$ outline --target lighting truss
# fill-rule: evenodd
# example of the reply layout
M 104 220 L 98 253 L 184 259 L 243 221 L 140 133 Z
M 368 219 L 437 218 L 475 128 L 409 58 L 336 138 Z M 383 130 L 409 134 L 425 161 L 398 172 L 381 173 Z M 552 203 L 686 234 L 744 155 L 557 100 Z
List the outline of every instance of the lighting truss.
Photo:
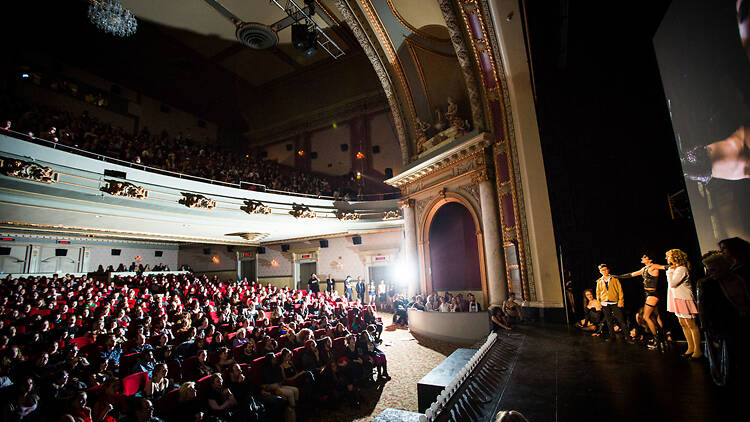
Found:
M 345 54 L 343 50 L 334 42 L 312 18 L 312 15 L 307 11 L 310 9 L 301 7 L 293 0 L 283 0 L 284 5 L 278 0 L 272 0 L 270 1 L 284 11 L 295 23 L 303 20 L 307 21 L 308 26 L 312 28 L 320 35 L 317 39 L 317 44 L 331 56 L 335 59 L 337 59 Z

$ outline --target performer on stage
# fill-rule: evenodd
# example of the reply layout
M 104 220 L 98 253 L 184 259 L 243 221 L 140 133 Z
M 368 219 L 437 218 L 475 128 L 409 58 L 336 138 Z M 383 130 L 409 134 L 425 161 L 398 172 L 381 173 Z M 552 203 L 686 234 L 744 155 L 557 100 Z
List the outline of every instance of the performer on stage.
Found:
M 643 277 L 644 292 L 646 297 L 645 300 L 643 317 L 653 337 L 652 341 L 648 344 L 649 349 L 656 349 L 664 340 L 664 331 L 663 324 L 659 315 L 657 307 L 659 300 L 657 292 L 659 270 L 666 270 L 666 266 L 654 263 L 648 253 L 643 255 L 640 262 L 645 266 L 639 270 L 634 272 L 616 276 L 618 278 L 631 278 L 641 276 Z
M 599 271 L 602 276 L 597 280 L 596 291 L 596 296 L 601 304 L 608 327 L 609 335 L 608 340 L 615 340 L 615 332 L 614 328 L 615 322 L 620 326 L 621 332 L 626 333 L 627 327 L 622 310 L 624 306 L 624 295 L 619 280 L 610 274 L 610 270 L 606 264 L 600 264 L 598 267 Z
M 682 251 L 678 249 L 672 249 L 666 252 L 667 260 L 670 266 L 667 272 L 667 278 L 669 283 L 669 287 L 667 299 L 667 310 L 675 314 L 682 328 L 688 344 L 688 348 L 683 356 L 695 359 L 703 357 L 701 345 L 701 334 L 696 322 L 698 311 L 693 294 L 689 272 L 687 255 Z

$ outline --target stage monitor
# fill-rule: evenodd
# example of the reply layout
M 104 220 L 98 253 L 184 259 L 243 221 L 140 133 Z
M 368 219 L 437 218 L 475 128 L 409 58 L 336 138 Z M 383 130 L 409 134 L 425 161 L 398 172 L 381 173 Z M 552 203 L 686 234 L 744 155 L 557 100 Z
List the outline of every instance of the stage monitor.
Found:
M 654 37 L 654 45 L 671 119 L 696 229 L 702 252 L 718 249 L 717 241 L 734 236 L 750 239 L 750 139 L 750 2 L 731 0 L 674 0 L 668 9 Z

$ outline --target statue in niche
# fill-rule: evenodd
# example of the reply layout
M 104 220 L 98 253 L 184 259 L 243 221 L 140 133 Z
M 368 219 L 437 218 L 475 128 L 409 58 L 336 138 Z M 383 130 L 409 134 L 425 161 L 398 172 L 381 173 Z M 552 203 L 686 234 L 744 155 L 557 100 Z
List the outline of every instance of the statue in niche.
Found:
M 448 109 L 446 112 L 445 116 L 449 123 L 450 123 L 450 127 L 455 128 L 456 132 L 455 137 L 459 137 L 463 135 L 467 130 L 467 125 L 464 119 L 461 118 L 458 114 L 458 107 L 455 101 L 450 97 L 448 97 Z
M 419 153 L 423 152 L 425 143 L 428 139 L 427 134 L 431 126 L 431 125 L 423 121 L 418 117 L 417 117 L 415 122 L 416 126 L 417 136 L 417 152 Z
M 435 120 L 433 126 L 436 130 L 438 132 L 440 132 L 446 128 L 446 124 L 443 118 L 441 111 L 439 107 L 435 107 Z

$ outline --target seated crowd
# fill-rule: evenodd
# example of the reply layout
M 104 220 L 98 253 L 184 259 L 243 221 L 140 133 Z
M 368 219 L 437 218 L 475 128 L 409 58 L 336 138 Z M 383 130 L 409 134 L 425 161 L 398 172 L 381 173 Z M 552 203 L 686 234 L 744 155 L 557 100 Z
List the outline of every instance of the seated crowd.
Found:
M 347 198 L 351 195 L 356 195 L 357 189 L 348 178 L 315 175 L 262 158 L 260 149 L 245 154 L 223 149 L 213 142 L 197 143 L 188 135 L 170 136 L 166 131 L 159 134 L 153 134 L 145 127 L 135 136 L 128 133 L 121 128 L 105 123 L 85 113 L 77 115 L 70 112 L 39 105 L 29 106 L 17 100 L 6 99 L 4 108 L 9 114 L 3 118 L 0 130 L 11 130 L 90 152 L 125 161 L 198 177 L 230 183 L 248 182 L 265 185 L 267 189 L 291 192 Z M 250 185 L 250 189 L 260 188 Z
M 420 295 L 412 296 L 410 300 L 403 296 L 399 295 L 394 296 L 392 304 L 394 315 L 393 321 L 396 326 L 408 327 L 408 309 L 415 309 L 428 312 L 482 312 L 482 307 L 473 293 L 469 293 L 465 296 L 461 293 L 454 295 L 447 291 L 442 297 L 438 291 L 424 297 Z M 520 304 L 515 302 L 515 293 L 510 293 L 509 298 L 500 306 L 491 307 L 490 311 L 493 330 L 502 329 L 509 330 L 512 323 L 523 321 Z
M 166 421 L 225 420 L 296 420 L 296 408 L 312 409 L 337 406 L 342 402 L 358 406 L 361 387 L 389 380 L 385 355 L 378 347 L 382 325 L 372 306 L 343 300 L 326 292 L 293 291 L 242 280 L 229 282 L 186 274 L 151 276 L 116 277 L 109 282 L 69 275 L 64 277 L 4 278 L 0 284 L 0 390 L 3 420 L 84 421 L 153 420 L 154 416 Z

